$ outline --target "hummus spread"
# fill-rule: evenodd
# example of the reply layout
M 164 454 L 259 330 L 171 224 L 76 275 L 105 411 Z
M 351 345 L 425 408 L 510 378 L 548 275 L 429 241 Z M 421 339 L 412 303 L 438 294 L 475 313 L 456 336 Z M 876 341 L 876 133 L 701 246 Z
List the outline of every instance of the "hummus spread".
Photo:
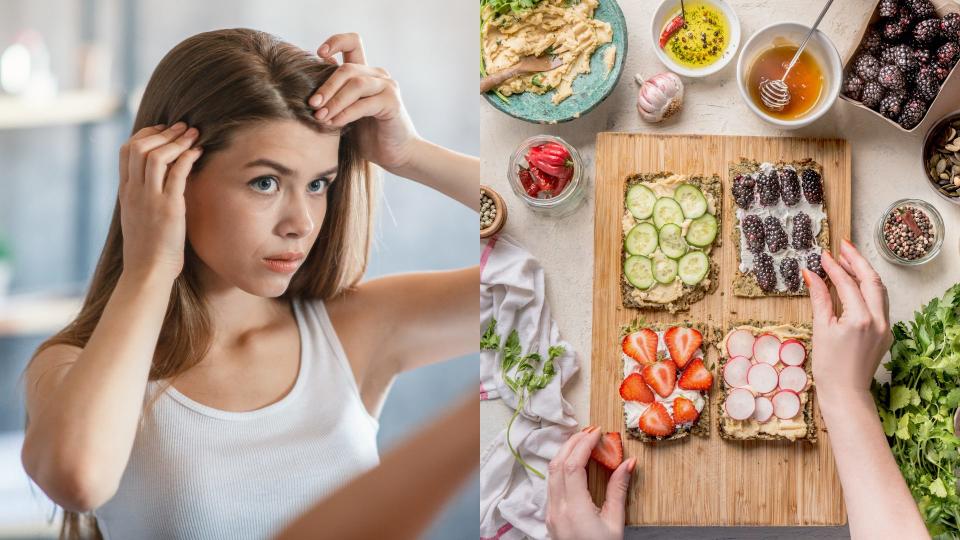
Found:
M 521 12 L 496 15 L 490 5 L 484 5 L 481 11 L 481 31 L 482 55 L 486 72 L 492 74 L 515 65 L 525 56 L 539 56 L 545 53 L 553 55 L 561 61 L 561 65 L 549 71 L 515 76 L 504 82 L 497 90 L 504 96 L 530 91 L 541 95 L 556 88 L 552 101 L 557 105 L 573 93 L 573 81 L 579 74 L 591 72 L 590 61 L 593 54 L 600 46 L 612 42 L 613 32 L 610 24 L 592 18 L 599 0 L 582 0 L 569 7 L 566 0 L 543 0 L 534 7 Z M 612 56 L 608 65 L 613 66 Z M 605 55 L 615 55 L 615 51 Z

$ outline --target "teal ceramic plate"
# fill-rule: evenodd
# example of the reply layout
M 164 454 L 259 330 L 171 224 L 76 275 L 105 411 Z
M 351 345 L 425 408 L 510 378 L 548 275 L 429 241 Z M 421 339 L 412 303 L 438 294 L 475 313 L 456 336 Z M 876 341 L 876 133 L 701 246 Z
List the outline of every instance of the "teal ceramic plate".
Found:
M 613 90 L 621 74 L 627 50 L 627 34 L 624 16 L 616 0 L 600 0 L 598 7 L 595 11 L 594 17 L 610 24 L 613 31 L 612 42 L 599 47 L 591 57 L 591 72 L 579 75 L 573 82 L 573 94 L 556 106 L 551 100 L 556 90 L 540 95 L 529 92 L 508 96 L 506 103 L 492 92 L 484 95 L 487 101 L 495 108 L 511 116 L 530 122 L 544 124 L 551 124 L 569 121 L 584 115 L 604 100 Z M 617 52 L 613 68 L 608 75 L 603 64 L 604 51 L 611 46 L 616 47 Z

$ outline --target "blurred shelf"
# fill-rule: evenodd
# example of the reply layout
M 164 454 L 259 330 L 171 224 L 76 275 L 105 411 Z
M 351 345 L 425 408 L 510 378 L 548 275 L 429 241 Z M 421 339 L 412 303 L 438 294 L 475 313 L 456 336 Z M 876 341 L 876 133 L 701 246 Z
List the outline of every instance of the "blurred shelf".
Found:
M 84 298 L 72 296 L 50 295 L 23 295 L 4 297 L 0 298 L 0 338 L 30 335 L 50 335 L 65 327 L 79 312 Z
M 103 92 L 78 90 L 60 92 L 57 96 L 47 99 L 24 98 L 11 96 L 0 96 L 0 129 L 10 129 L 79 124 L 107 120 L 120 111 L 122 101 L 119 96 Z

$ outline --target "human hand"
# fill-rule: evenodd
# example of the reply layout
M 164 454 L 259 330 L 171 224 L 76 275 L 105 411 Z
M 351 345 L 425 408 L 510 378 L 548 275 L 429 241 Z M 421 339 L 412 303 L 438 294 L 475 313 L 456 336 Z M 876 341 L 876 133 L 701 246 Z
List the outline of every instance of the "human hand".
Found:
M 547 528 L 554 540 L 621 540 L 624 534 L 626 494 L 636 463 L 636 458 L 625 459 L 610 476 L 603 507 L 598 509 L 593 502 L 587 487 L 587 476 L 585 468 L 593 449 L 600 440 L 602 433 L 594 425 L 573 435 L 563 445 L 548 466 L 548 501 L 546 519 Z
M 187 178 L 193 165 L 203 152 L 201 148 L 191 148 L 199 134 L 196 128 L 187 128 L 185 123 L 179 122 L 168 128 L 162 125 L 147 127 L 138 131 L 121 147 L 119 195 L 123 241 L 123 272 L 140 276 L 156 274 L 174 280 L 183 268 L 186 227 L 184 191 Z
M 332 35 L 318 49 L 317 53 L 321 58 L 335 62 L 334 55 L 340 52 L 344 62 L 320 87 L 307 102 L 316 109 L 314 115 L 322 124 L 338 128 L 356 120 L 361 157 L 371 161 L 392 172 L 400 171 L 413 159 L 419 138 L 402 102 L 397 82 L 383 68 L 367 66 L 360 36 L 354 33 Z
M 887 291 L 876 271 L 851 243 L 845 240 L 841 244 L 839 259 L 835 259 L 825 250 L 821 256 L 822 265 L 836 289 L 844 311 L 839 317 L 835 315 L 828 287 L 821 278 L 814 273 L 804 269 L 803 274 L 808 288 L 813 309 L 813 372 L 819 395 L 828 400 L 836 396 L 851 395 L 860 396 L 867 395 L 873 378 L 882 357 L 892 344 L 889 320 L 889 301 Z

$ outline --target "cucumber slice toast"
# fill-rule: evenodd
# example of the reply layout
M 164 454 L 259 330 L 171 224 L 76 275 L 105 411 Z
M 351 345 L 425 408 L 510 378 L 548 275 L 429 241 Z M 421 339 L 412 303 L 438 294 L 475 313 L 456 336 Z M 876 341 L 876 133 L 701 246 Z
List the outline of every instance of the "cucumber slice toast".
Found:
M 655 281 L 651 259 L 638 255 L 634 255 L 627 258 L 624 262 L 624 273 L 628 281 L 635 287 L 642 290 L 648 289 L 654 285 Z
M 650 255 L 658 248 L 658 233 L 655 227 L 646 221 L 638 224 L 631 229 L 626 236 L 624 242 L 624 246 L 628 253 L 632 255 Z
M 718 230 L 718 224 L 715 216 L 711 214 L 705 214 L 693 220 L 689 225 L 686 236 L 686 241 L 691 245 L 698 247 L 705 247 L 711 244 L 715 240 Z
M 629 189 L 626 196 L 626 206 L 634 217 L 641 220 L 649 218 L 653 212 L 657 197 L 652 190 L 645 186 L 637 184 Z
M 690 219 L 695 219 L 705 214 L 707 210 L 707 201 L 701 190 L 696 186 L 689 184 L 682 184 L 675 189 L 673 197 L 681 207 L 684 217 Z
M 701 251 L 692 251 L 681 258 L 678 262 L 678 274 L 683 282 L 688 285 L 695 285 L 701 282 L 705 278 L 709 271 L 709 260 L 706 254 Z

